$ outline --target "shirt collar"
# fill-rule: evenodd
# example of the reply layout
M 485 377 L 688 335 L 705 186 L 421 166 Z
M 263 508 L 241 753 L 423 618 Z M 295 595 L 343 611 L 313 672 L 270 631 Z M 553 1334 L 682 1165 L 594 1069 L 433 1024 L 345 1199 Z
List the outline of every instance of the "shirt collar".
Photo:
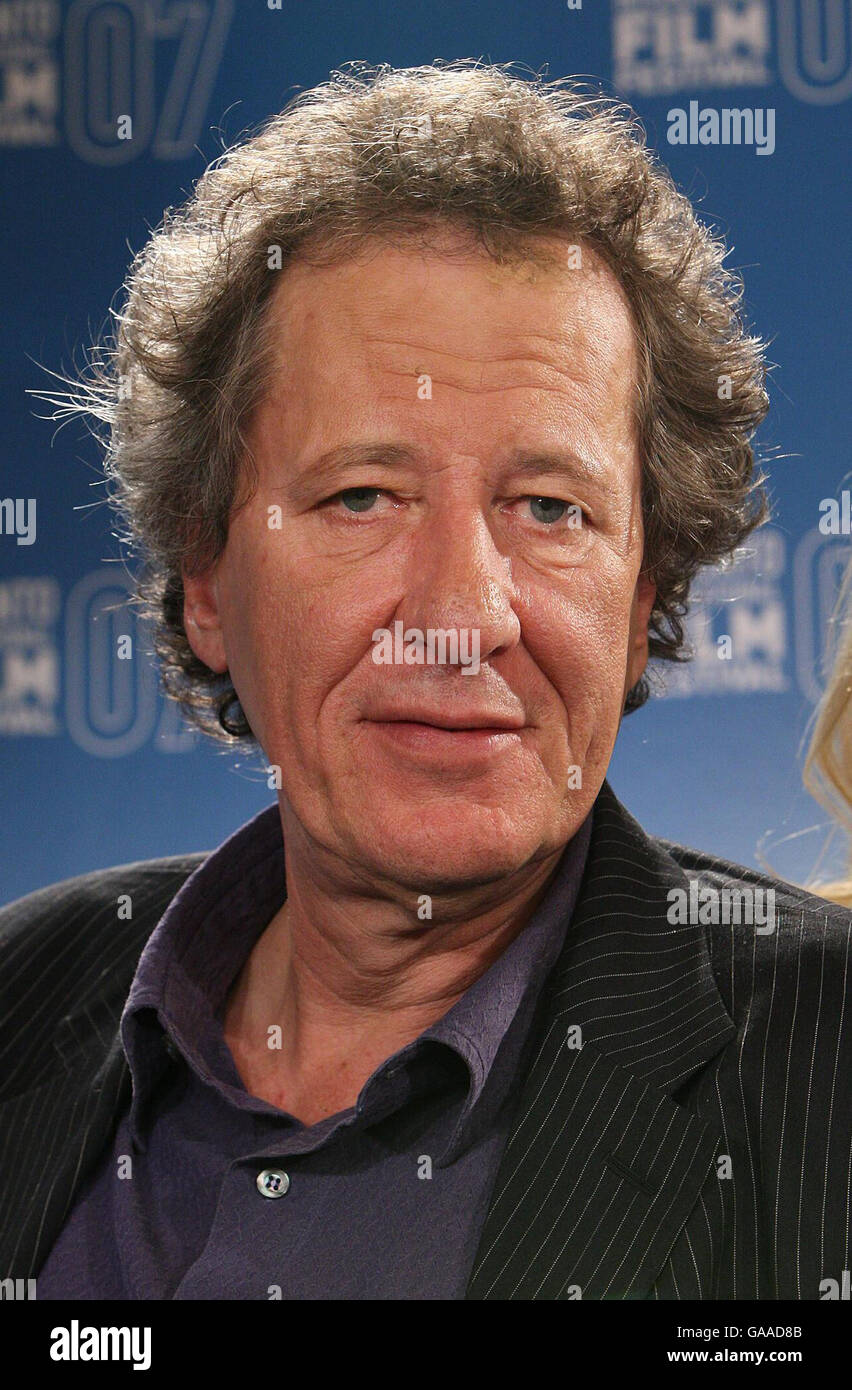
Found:
M 272 803 L 233 833 L 187 878 L 157 924 L 143 949 L 120 1020 L 120 1031 L 133 1082 L 130 1124 L 133 1139 L 142 1144 L 142 1117 L 167 1062 L 166 1051 L 178 1051 L 202 1080 L 221 1089 L 231 1101 L 245 1109 L 264 1108 L 242 1088 L 216 1015 L 231 984 L 258 939 L 286 897 L 283 843 L 278 805 Z
M 220 1090 L 241 1109 L 268 1111 L 266 1103 L 246 1093 L 226 1045 L 217 1013 L 232 983 L 256 942 L 286 898 L 283 841 L 278 807 L 275 803 L 255 816 L 224 841 L 187 879 L 161 918 L 142 953 L 121 1018 L 121 1036 L 133 1079 L 130 1125 L 135 1139 L 142 1144 L 142 1117 L 166 1064 L 166 1050 L 178 1050 L 200 1078 Z M 591 812 L 563 853 L 545 893 L 526 926 L 444 1016 L 379 1068 L 395 1067 L 428 1039 L 448 1046 L 466 1063 L 470 1079 L 467 1096 L 450 1141 L 436 1163 L 452 1161 L 473 1135 L 471 1121 L 498 1056 L 516 1051 L 523 1043 L 527 1026 L 542 986 L 561 949 L 580 886 L 591 835 Z
M 501 954 L 443 1017 L 423 1033 L 422 1038 L 435 1038 L 451 1046 L 467 1061 L 472 1084 L 451 1140 L 436 1162 L 440 1165 L 452 1161 L 473 1136 L 471 1122 L 497 1058 L 505 1052 L 504 1065 L 519 1054 L 546 977 L 559 956 L 578 895 L 591 838 L 592 812 L 568 843 L 543 896 L 528 923 Z

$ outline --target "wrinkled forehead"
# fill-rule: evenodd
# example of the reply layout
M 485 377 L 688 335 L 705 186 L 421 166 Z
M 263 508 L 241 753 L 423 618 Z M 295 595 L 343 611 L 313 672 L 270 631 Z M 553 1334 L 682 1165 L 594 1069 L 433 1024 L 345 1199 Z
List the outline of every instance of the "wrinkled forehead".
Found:
M 453 298 L 440 304 L 444 311 L 442 327 L 460 342 L 463 332 L 470 338 L 477 321 L 463 312 L 470 301 L 487 306 L 494 321 L 509 329 L 516 325 L 516 312 L 521 310 L 544 329 L 558 328 L 565 319 L 594 319 L 599 326 L 607 319 L 607 337 L 615 349 L 633 347 L 634 321 L 628 294 L 604 258 L 591 244 L 562 234 L 526 236 L 492 254 L 471 232 L 438 224 L 426 232 L 368 234 L 336 251 L 336 243 L 308 242 L 280 272 L 280 283 L 271 293 L 266 315 L 271 326 L 279 330 L 282 344 L 297 326 L 316 325 L 315 316 L 320 304 L 332 323 L 342 317 L 367 324 L 380 314 L 415 324 L 437 307 L 433 298 L 451 290 Z
M 296 260 L 285 269 L 268 305 L 266 328 L 272 366 L 268 393 L 260 411 L 278 413 L 277 428 L 285 428 L 285 414 L 300 432 L 331 410 L 340 421 L 359 401 L 410 404 L 416 416 L 419 402 L 430 399 L 432 421 L 438 425 L 443 407 L 450 412 L 481 398 L 489 410 L 552 415 L 560 410 L 584 413 L 606 432 L 634 437 L 638 351 L 633 317 L 627 295 L 612 270 L 592 247 L 560 237 L 538 237 L 499 261 L 469 237 L 442 230 L 426 245 L 421 239 L 369 236 L 344 257 Z

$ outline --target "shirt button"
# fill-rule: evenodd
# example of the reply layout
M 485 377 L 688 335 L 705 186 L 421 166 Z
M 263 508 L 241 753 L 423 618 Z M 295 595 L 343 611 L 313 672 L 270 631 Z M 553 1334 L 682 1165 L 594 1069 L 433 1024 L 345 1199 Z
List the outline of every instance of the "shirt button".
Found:
M 279 1170 L 265 1169 L 258 1174 L 256 1181 L 257 1190 L 266 1198 L 276 1198 L 285 1195 L 289 1188 L 290 1180 L 287 1173 Z

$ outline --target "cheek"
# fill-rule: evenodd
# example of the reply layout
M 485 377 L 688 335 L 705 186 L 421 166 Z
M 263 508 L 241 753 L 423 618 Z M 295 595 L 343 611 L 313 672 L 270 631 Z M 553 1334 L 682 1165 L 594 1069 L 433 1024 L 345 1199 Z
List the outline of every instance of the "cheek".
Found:
M 220 571 L 220 604 L 226 655 L 231 679 L 254 731 L 263 745 L 266 741 L 272 710 L 268 690 L 280 690 L 282 674 L 287 668 L 287 656 L 298 658 L 293 648 L 293 637 L 300 629 L 282 598 L 284 592 L 293 592 L 281 567 L 281 551 L 266 530 L 264 519 L 250 515 L 247 508 L 232 525 L 224 564 Z
M 622 573 L 577 571 L 558 585 L 538 587 L 525 597 L 525 615 L 522 620 L 525 644 L 535 662 L 561 697 L 569 713 L 580 714 L 583 707 L 603 711 L 611 706 L 620 710 L 627 655 L 632 595 Z
M 331 699 L 333 706 L 351 673 L 370 655 L 372 630 L 384 619 L 383 610 L 376 621 L 377 606 L 366 584 L 354 581 L 351 564 L 336 572 L 312 566 L 282 530 L 268 533 L 263 522 L 242 528 L 229 555 L 222 598 L 226 650 L 232 679 L 254 730 L 265 744 L 280 744 L 298 727 L 300 741 L 305 742 Z

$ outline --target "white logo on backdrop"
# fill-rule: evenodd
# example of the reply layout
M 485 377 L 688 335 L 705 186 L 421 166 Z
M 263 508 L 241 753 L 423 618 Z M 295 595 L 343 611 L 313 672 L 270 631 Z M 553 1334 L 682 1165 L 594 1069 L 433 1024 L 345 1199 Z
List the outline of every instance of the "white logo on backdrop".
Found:
M 634 0 L 613 0 L 614 81 L 618 88 L 647 95 L 702 88 L 765 84 L 771 79 L 768 66 L 770 39 L 769 0 Z
M 760 527 L 730 566 L 702 571 L 694 582 L 686 628 L 688 640 L 696 655 L 686 666 L 665 669 L 666 695 L 685 696 L 717 693 L 785 691 L 792 685 L 787 673 L 792 662 L 798 689 L 814 705 L 822 697 L 825 672 L 831 668 L 835 633 L 831 624 L 845 567 L 852 561 L 852 549 L 848 537 L 826 535 L 814 526 L 797 541 L 792 556 L 792 622 L 781 584 L 788 571 L 785 535 L 773 526 Z M 730 659 L 722 659 L 725 637 L 730 637 Z
M 788 651 L 788 622 L 782 587 L 785 565 L 785 539 L 780 531 L 766 525 L 756 532 L 728 566 L 702 570 L 694 582 L 686 626 L 687 638 L 695 654 L 689 665 L 666 668 L 664 678 L 668 696 L 741 693 L 782 692 L 790 688 L 785 669 Z
M 68 594 L 65 616 L 66 718 L 69 735 L 80 748 L 97 757 L 119 757 L 136 751 L 154 737 L 161 752 L 187 751 L 195 743 L 195 732 L 182 724 L 177 707 L 158 696 L 158 671 L 150 653 L 150 634 L 128 601 L 131 588 L 130 578 L 118 571 L 111 577 L 98 570 L 83 577 Z M 119 639 L 130 637 L 132 660 L 118 660 Z
M 624 91 L 650 96 L 707 88 L 763 85 L 776 79 L 772 69 L 773 50 L 780 79 L 795 98 L 807 103 L 830 104 L 846 100 L 852 93 L 852 0 L 775 0 L 774 7 L 770 0 L 613 0 L 613 49 L 615 85 Z
M 814 703 L 820 698 L 823 688 L 822 673 L 830 663 L 834 654 L 832 648 L 833 630 L 829 622 L 834 610 L 843 573 L 851 554 L 849 540 L 824 534 L 815 528 L 805 534 L 798 545 L 793 565 L 794 618 L 797 638 L 796 647 L 796 663 L 798 682 L 803 694 Z
M 63 24 L 60 0 L 0 0 L 0 144 L 32 147 L 58 144 L 64 134 L 72 150 L 87 163 L 110 166 L 127 163 L 146 153 L 157 159 L 182 159 L 191 155 L 199 138 L 212 89 L 219 71 L 233 11 L 232 0 L 72 0 Z
M 852 0 L 777 0 L 777 35 L 779 71 L 786 87 L 798 100 L 818 104 L 837 104 L 852 95 Z
M 120 571 L 107 575 L 100 569 L 79 579 L 68 595 L 63 616 L 60 585 L 53 576 L 0 581 L 0 735 L 59 736 L 65 730 L 76 745 L 94 757 L 122 757 L 153 741 L 157 751 L 172 753 L 188 751 L 198 742 L 195 731 L 183 723 L 178 707 L 160 695 L 149 630 L 128 602 L 130 582 Z M 118 660 L 119 638 L 129 639 L 130 660 Z M 61 653 L 64 657 L 64 711 L 62 698 Z
M 14 146 L 49 146 L 59 142 L 60 78 L 57 42 L 61 26 L 61 7 L 58 0 L 24 0 L 23 4 L 9 0 L 0 0 L 0 144 Z
M 55 629 L 61 610 L 60 587 L 55 578 L 15 578 L 0 582 L 0 734 L 53 736 L 61 732 L 58 714 L 59 696 L 59 657 Z

